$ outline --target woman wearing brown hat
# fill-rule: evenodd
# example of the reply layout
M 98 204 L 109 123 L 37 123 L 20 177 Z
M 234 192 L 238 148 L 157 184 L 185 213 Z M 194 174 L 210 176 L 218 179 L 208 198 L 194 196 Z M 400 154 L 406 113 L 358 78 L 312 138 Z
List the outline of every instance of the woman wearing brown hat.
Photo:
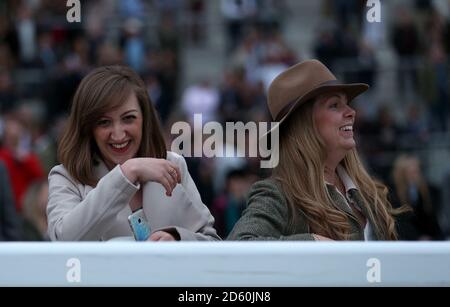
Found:
M 247 208 L 228 237 L 231 240 L 394 240 L 397 238 L 392 208 L 387 198 L 387 188 L 368 174 L 358 157 L 353 132 L 355 112 L 349 104 L 354 98 L 368 89 L 368 84 L 343 84 L 318 60 L 309 60 L 293 66 L 280 74 L 270 85 L 268 93 L 268 106 L 274 120 L 280 123 L 273 129 L 279 129 L 280 140 L 279 161 L 270 178 L 254 184 L 249 193 Z

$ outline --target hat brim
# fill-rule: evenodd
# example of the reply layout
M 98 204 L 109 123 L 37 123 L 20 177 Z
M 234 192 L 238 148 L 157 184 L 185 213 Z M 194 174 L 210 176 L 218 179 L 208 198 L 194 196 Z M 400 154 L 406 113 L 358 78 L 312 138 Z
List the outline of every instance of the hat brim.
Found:
M 349 84 L 326 84 L 320 85 L 310 91 L 297 99 L 286 113 L 277 123 L 273 128 L 260 137 L 260 139 L 267 137 L 268 134 L 272 133 L 275 129 L 279 129 L 279 127 L 289 116 L 292 113 L 299 107 L 311 99 L 319 95 L 331 92 L 342 91 L 346 93 L 347 97 L 348 103 L 352 102 L 354 98 L 366 91 L 369 87 L 369 85 L 364 83 L 353 83 Z

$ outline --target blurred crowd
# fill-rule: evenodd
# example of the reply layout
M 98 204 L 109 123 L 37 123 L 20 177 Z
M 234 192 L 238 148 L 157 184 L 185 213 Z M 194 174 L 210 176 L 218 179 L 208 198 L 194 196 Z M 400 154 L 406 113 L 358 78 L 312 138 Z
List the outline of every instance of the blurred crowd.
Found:
M 443 159 L 439 167 L 448 172 L 438 181 L 429 180 L 430 148 L 436 148 L 450 155 L 449 119 L 450 115 L 449 73 L 450 39 L 450 1 L 414 0 L 401 2 L 390 13 L 389 23 L 371 24 L 366 21 L 366 0 L 322 0 L 318 26 L 304 24 L 314 35 L 307 54 L 303 54 L 285 38 L 287 20 L 296 18 L 296 12 L 289 9 L 290 2 L 285 0 L 220 0 L 221 30 L 226 42 L 224 46 L 225 67 L 222 74 L 183 85 L 183 49 L 192 46 L 208 49 L 208 20 L 209 0 L 102 0 L 82 1 L 82 23 L 68 23 L 66 1 L 40 0 L 1 0 L 0 5 L 0 240 L 47 240 L 46 229 L 47 173 L 57 163 L 56 152 L 58 138 L 64 126 L 74 92 L 82 77 L 94 67 L 112 64 L 127 64 L 141 75 L 165 128 L 168 147 L 175 136 L 170 134 L 171 126 L 176 121 L 192 122 L 194 114 L 202 114 L 203 121 L 232 122 L 271 122 L 266 105 L 266 90 L 271 81 L 279 72 L 308 56 L 318 58 L 347 82 L 365 82 L 371 85 L 371 90 L 354 103 L 357 109 L 357 142 L 369 169 L 389 186 L 394 205 L 408 203 L 416 213 L 401 220 L 403 238 L 407 240 L 436 240 L 450 238 L 450 162 Z M 269 175 L 269 171 L 261 168 L 257 158 L 215 158 L 187 158 L 188 167 L 205 203 L 215 216 L 218 233 L 225 238 L 245 208 L 246 193 L 254 181 Z M 383 90 L 384 64 L 378 48 L 382 45 L 393 52 L 393 91 L 385 95 L 376 95 Z M 225 144 L 225 151 L 237 151 L 236 144 Z M 246 136 L 247 143 L 255 141 Z

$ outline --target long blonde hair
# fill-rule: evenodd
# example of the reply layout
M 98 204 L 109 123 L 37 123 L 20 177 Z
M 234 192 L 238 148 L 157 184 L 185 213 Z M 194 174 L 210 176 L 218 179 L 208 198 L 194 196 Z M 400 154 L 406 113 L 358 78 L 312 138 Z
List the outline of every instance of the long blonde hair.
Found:
M 326 155 L 325 146 L 318 133 L 313 121 L 312 110 L 314 101 L 311 100 L 301 106 L 281 125 L 280 138 L 280 157 L 278 166 L 274 170 L 272 177 L 278 182 L 286 197 L 292 213 L 290 223 L 295 223 L 298 209 L 306 216 L 311 232 L 325 236 L 335 240 L 345 240 L 349 238 L 351 228 L 345 213 L 338 209 L 332 201 L 325 184 L 324 172 Z M 375 222 L 374 228 L 378 230 L 382 240 L 393 240 L 397 239 L 393 214 L 395 214 L 387 197 L 388 190 L 386 186 L 370 177 L 359 158 L 356 149 L 351 149 L 341 162 L 358 188 L 371 220 Z
M 415 183 L 417 186 L 424 203 L 424 207 L 428 212 L 432 212 L 432 203 L 431 198 L 427 184 L 421 172 L 420 167 L 420 161 L 417 157 L 410 155 L 402 154 L 395 160 L 393 170 L 393 176 L 395 187 L 396 192 L 399 202 L 407 206 L 412 206 L 409 203 L 407 194 L 408 186 L 408 172 L 407 174 L 408 167 L 414 166 L 417 167 L 418 175 L 417 179 Z

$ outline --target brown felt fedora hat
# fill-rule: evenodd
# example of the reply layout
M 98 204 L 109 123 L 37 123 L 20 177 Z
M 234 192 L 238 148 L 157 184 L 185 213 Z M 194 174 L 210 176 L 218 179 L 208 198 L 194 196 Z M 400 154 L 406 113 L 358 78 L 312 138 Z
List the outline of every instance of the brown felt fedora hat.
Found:
M 340 82 L 328 68 L 321 62 L 313 59 L 304 61 L 294 65 L 281 73 L 273 80 L 269 87 L 267 104 L 273 120 L 279 122 L 275 127 L 271 129 L 268 133 L 278 128 L 281 123 L 297 108 L 309 100 L 323 93 L 334 91 L 342 91 L 346 93 L 348 102 L 352 101 L 354 98 L 368 89 L 369 85 L 362 83 L 355 83 L 347 84 Z

